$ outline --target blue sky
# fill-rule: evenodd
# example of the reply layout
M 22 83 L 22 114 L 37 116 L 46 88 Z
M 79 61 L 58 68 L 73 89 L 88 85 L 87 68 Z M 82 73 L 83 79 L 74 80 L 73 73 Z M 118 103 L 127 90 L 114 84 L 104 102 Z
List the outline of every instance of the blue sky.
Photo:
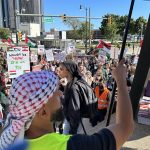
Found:
M 80 5 L 82 5 L 88 8 L 90 7 L 91 11 L 91 17 L 101 17 L 108 13 L 111 13 L 119 15 L 126 15 L 128 14 L 131 1 L 132 0 L 52 0 L 54 1 L 48 0 L 43 0 L 44 2 L 44 7 L 43 5 L 45 15 L 58 15 L 65 14 L 69 16 L 85 16 L 85 11 L 84 9 L 82 10 L 79 9 Z M 135 3 L 133 12 L 132 17 L 136 19 L 137 18 L 140 16 L 144 16 L 145 20 L 146 18 L 147 20 L 150 13 L 150 1 L 139 0 L 135 0 Z M 48 31 L 52 28 L 56 28 L 58 30 L 66 30 L 70 28 L 64 24 L 61 19 L 62 18 L 54 18 L 52 23 L 46 23 L 45 26 L 45 30 Z M 100 26 L 101 20 L 91 20 L 91 22 L 94 26 L 94 29 L 98 29 Z

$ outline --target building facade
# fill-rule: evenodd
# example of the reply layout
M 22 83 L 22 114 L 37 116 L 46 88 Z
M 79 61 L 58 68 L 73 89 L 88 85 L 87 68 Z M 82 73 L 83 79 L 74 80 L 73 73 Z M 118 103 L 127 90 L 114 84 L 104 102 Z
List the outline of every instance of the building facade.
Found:
M 40 24 L 42 30 L 42 21 L 40 17 L 36 17 L 30 16 L 32 17 L 26 16 L 16 17 L 16 12 L 24 14 L 42 14 L 43 8 L 43 0 L 0 0 L 0 8 L 3 8 L 1 9 L 0 10 L 0 20 L 1 18 L 0 26 L 2 25 L 3 27 L 12 29 L 19 30 L 19 25 L 22 24 L 28 24 L 33 23 Z
M 2 0 L 0 0 L 0 28 L 4 27 L 3 26 L 3 18 L 2 5 Z
M 42 0 L 31 0 L 33 1 L 29 0 L 20 0 L 19 3 L 19 9 L 20 13 L 25 14 L 42 14 Z M 40 17 L 26 16 L 21 16 L 20 19 L 20 23 L 34 23 L 41 24 L 41 19 Z

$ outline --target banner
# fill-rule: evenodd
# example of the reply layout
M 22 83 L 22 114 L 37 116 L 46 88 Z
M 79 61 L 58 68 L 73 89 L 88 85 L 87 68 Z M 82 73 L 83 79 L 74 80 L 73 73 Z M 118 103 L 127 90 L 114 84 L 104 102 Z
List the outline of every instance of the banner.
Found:
M 24 47 L 20 48 L 15 47 L 15 49 L 9 49 L 11 50 L 7 52 L 7 56 L 8 70 L 9 78 L 15 78 L 25 73 L 30 72 L 30 68 L 29 53 L 29 49 L 28 47 Z
M 38 45 L 38 54 L 41 55 L 45 54 L 45 49 L 44 45 Z
M 48 49 L 50 50 L 45 50 L 46 54 L 46 57 L 47 61 L 54 61 L 54 57 L 52 49 Z

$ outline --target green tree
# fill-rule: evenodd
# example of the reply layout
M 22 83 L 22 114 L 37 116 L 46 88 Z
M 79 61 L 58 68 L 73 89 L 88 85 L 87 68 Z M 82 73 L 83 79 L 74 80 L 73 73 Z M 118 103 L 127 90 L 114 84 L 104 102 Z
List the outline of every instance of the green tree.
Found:
M 122 37 L 124 33 L 128 17 L 127 15 L 123 16 L 120 16 L 112 14 L 108 14 L 104 16 L 103 15 L 104 19 L 102 21 L 100 29 L 102 34 L 102 35 L 106 35 L 106 28 L 107 24 L 109 21 L 109 19 L 107 18 L 111 17 L 111 22 L 115 22 L 117 26 L 117 32 L 116 34 L 121 36 Z M 142 28 L 141 21 L 144 25 L 143 26 L 143 28 L 142 32 L 144 33 L 145 28 L 144 28 L 146 24 L 147 23 L 145 19 L 141 17 L 140 17 L 135 21 L 132 17 L 130 21 L 129 34 L 135 35 L 133 34 L 139 34 L 140 31 L 141 33 L 141 26 Z
M 81 22 L 76 18 L 68 18 L 66 17 L 65 21 L 63 21 L 65 25 L 66 25 L 71 28 L 71 30 L 67 32 L 67 38 L 76 40 L 77 39 L 81 39 L 79 38 L 80 36 L 78 31 L 81 26 Z
M 76 30 L 80 28 L 81 26 L 81 21 L 76 18 L 66 18 L 66 21 L 64 21 L 64 24 L 71 28 L 71 29 Z
M 78 30 L 71 30 L 67 31 L 67 39 L 75 39 L 73 40 L 81 39 L 80 35 Z
M 119 16 L 117 15 L 111 14 L 107 14 L 102 17 L 104 18 L 101 23 L 101 27 L 99 28 L 101 32 L 102 35 L 105 35 L 106 33 L 106 27 L 107 25 L 118 21 L 119 20 Z
M 89 39 L 89 37 L 93 38 L 91 37 L 93 33 L 92 29 L 93 31 L 93 24 L 90 24 L 90 31 L 89 28 L 89 23 L 88 21 L 86 25 L 86 22 L 82 22 L 81 25 L 82 26 L 78 29 L 80 30 L 78 31 L 81 38 L 82 39 L 87 39 L 85 38 Z M 86 36 L 87 36 L 87 37 L 86 38 Z
M 10 34 L 10 30 L 6 28 L 0 28 L 0 38 L 3 39 L 7 39 Z
M 114 22 L 110 23 L 112 24 L 107 24 L 106 26 L 105 33 L 106 33 L 105 37 L 113 42 L 115 39 L 116 41 L 116 37 L 117 33 L 116 35 L 117 31 L 117 24 Z
M 145 17 L 142 16 L 138 18 L 137 18 L 135 22 L 135 29 L 137 34 L 140 35 L 142 34 L 143 35 L 145 31 L 147 23 L 147 20 L 143 18 Z
M 108 14 L 102 17 L 106 18 L 102 20 L 101 27 L 100 29 L 103 36 L 109 40 L 111 40 L 113 42 L 117 36 L 117 30 L 118 32 L 117 23 L 119 16 L 117 15 L 112 14 Z

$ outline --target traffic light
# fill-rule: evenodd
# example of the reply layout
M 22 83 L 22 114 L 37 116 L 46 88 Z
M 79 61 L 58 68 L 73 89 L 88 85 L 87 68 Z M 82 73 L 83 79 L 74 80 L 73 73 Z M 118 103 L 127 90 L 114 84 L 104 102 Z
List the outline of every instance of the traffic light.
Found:
M 66 14 L 63 14 L 61 17 L 64 22 L 66 22 Z
M 111 25 L 112 23 L 112 19 L 110 15 L 108 18 L 108 24 Z
M 22 32 L 20 30 L 18 33 L 18 40 L 21 41 L 22 39 Z

